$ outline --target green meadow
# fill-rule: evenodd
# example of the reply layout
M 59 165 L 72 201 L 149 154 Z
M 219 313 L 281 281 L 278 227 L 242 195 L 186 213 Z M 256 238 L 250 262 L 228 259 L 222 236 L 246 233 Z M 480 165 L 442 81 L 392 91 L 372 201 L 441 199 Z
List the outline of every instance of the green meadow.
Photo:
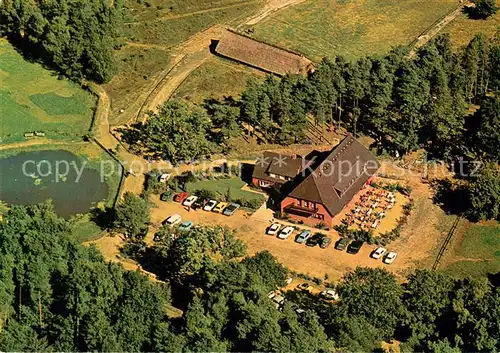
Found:
M 46 133 L 46 137 L 57 139 L 70 139 L 82 136 L 88 131 L 91 123 L 95 101 L 93 96 L 78 85 L 65 79 L 59 80 L 56 73 L 43 68 L 40 64 L 28 62 L 14 48 L 6 39 L 0 39 L 0 105 L 1 119 L 0 140 L 2 144 L 23 141 L 25 132 L 41 131 Z
M 453 0 L 308 0 L 300 4 L 290 7 L 271 15 L 253 28 L 253 36 L 266 42 L 297 51 L 318 62 L 323 57 L 334 57 L 338 55 L 342 55 L 350 59 L 366 55 L 383 54 L 396 45 L 407 45 L 436 21 L 458 6 L 458 1 Z
M 482 276 L 495 273 L 500 272 L 500 223 L 491 222 L 486 224 L 473 224 L 467 230 L 458 248 L 450 259 L 450 263 L 443 270 L 453 276 L 459 277 L 472 276 Z

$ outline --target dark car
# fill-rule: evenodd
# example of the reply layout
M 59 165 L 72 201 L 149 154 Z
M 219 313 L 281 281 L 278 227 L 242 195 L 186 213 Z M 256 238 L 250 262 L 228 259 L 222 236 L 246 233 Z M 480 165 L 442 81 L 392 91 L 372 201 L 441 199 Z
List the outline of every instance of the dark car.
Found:
M 205 203 L 205 200 L 198 198 L 191 207 L 191 208 L 195 210 L 199 209 L 203 207 Z
M 324 235 L 320 233 L 316 233 L 306 241 L 306 245 L 312 247 L 319 245 L 322 241 L 325 236 L 326 235 Z
M 325 236 L 322 240 L 320 244 L 320 248 L 324 249 L 328 247 L 331 243 L 332 242 L 332 238 Z
M 340 238 L 335 245 L 335 249 L 342 251 L 345 250 L 349 243 L 349 240 L 346 238 Z
M 230 216 L 234 214 L 236 210 L 240 207 L 240 205 L 235 203 L 232 203 L 224 209 L 223 214 L 227 216 Z
M 163 193 L 162 193 L 160 197 L 160 200 L 166 202 L 166 201 L 170 201 L 172 198 L 172 192 L 168 191 L 167 191 Z
M 351 254 L 357 254 L 361 248 L 363 244 L 363 241 L 358 240 L 356 240 L 351 243 L 351 245 L 350 243 L 347 249 L 347 252 Z

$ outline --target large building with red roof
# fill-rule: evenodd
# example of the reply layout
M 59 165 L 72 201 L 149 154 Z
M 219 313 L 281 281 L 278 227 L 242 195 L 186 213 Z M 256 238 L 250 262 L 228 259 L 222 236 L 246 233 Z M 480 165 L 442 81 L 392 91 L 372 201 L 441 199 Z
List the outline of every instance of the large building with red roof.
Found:
M 304 157 L 283 155 L 267 152 L 257 160 L 253 175 L 253 184 L 261 188 L 274 188 L 279 190 L 281 194 L 280 208 L 281 212 L 296 220 L 312 225 L 322 222 L 331 227 L 334 216 L 340 212 L 366 184 L 370 182 L 380 165 L 373 154 L 353 137 L 349 136 L 329 152 L 318 153 Z

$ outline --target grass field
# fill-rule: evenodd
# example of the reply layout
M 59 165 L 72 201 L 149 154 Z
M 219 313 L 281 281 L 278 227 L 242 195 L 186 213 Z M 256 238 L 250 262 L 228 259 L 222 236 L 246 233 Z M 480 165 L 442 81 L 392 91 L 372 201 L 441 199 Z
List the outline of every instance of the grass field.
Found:
M 213 57 L 207 62 L 191 73 L 187 79 L 183 83 L 176 91 L 173 97 L 186 99 L 196 103 L 203 103 L 204 99 L 211 98 L 219 99 L 232 96 L 236 97 L 244 91 L 247 82 L 250 77 L 257 77 L 264 78 L 265 74 L 257 70 L 249 68 L 243 65 L 239 65 L 217 57 Z
M 476 224 L 472 225 L 467 229 L 461 242 L 448 262 L 449 264 L 442 270 L 452 275 L 457 277 L 474 276 L 480 276 L 492 273 L 496 273 L 500 271 L 500 224 L 496 223 L 490 223 L 488 224 Z
M 387 0 L 309 0 L 303 3 L 278 12 L 255 26 L 253 36 L 268 42 L 303 53 L 311 59 L 317 61 L 324 57 L 333 57 L 337 55 L 342 55 L 350 59 L 364 55 L 378 54 L 386 52 L 393 46 L 401 44 L 408 44 L 437 20 L 458 6 L 458 2 L 454 0 L 401 0 L 397 1 Z
M 210 180 L 204 180 L 186 184 L 186 189 L 188 192 L 192 192 L 196 190 L 203 189 L 211 190 L 224 198 L 227 193 L 229 187 L 231 198 L 234 199 L 255 200 L 264 201 L 264 196 L 260 194 L 249 191 L 244 190 L 240 189 L 247 184 L 240 179 L 236 177 L 228 179 Z
M 467 15 L 463 14 L 452 22 L 448 26 L 444 28 L 443 33 L 449 33 L 451 37 L 453 44 L 458 47 L 466 45 L 477 33 L 482 32 L 488 37 L 493 37 L 497 31 L 500 32 L 500 10 L 496 14 L 485 20 L 469 19 Z M 497 0 L 497 6 L 500 6 L 500 0 Z
M 23 136 L 25 132 L 44 131 L 47 137 L 54 138 L 72 138 L 84 135 L 88 131 L 92 118 L 95 101 L 92 95 L 82 89 L 77 85 L 66 80 L 58 80 L 55 73 L 44 69 L 41 65 L 28 62 L 4 39 L 0 39 L 0 93 L 1 121 L 0 138 L 2 143 L 7 143 L 25 140 Z
M 172 46 L 181 43 L 193 35 L 215 24 L 231 24 L 252 14 L 258 7 L 260 3 L 255 1 L 247 2 L 241 1 L 234 6 L 223 7 L 219 10 L 217 6 L 212 10 L 198 10 L 192 9 L 192 11 L 176 15 L 168 15 L 158 18 L 153 21 L 149 20 L 128 25 L 124 33 L 126 37 L 135 42 Z M 228 0 L 223 2 L 230 3 Z
M 121 35 L 124 44 L 129 43 L 116 52 L 116 57 L 119 67 L 118 74 L 104 87 L 112 99 L 112 114 L 110 120 L 112 124 L 119 124 L 131 118 L 131 113 L 140 110 L 140 101 L 144 102 L 148 93 L 153 90 L 155 81 L 159 80 L 168 70 L 172 63 L 172 55 L 179 54 L 174 50 L 177 45 L 182 43 L 195 34 L 217 24 L 233 25 L 250 15 L 258 9 L 263 0 L 206 0 L 202 1 L 194 0 L 151 0 L 147 1 L 125 0 L 125 4 L 128 9 L 126 22 Z M 125 110 L 124 114 L 120 114 L 121 109 Z

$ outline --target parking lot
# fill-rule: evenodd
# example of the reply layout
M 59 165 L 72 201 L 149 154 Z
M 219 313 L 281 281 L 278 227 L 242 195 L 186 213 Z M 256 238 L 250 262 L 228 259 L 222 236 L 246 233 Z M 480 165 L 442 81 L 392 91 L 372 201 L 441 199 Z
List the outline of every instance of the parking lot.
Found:
M 335 231 L 320 231 L 334 238 L 332 243 L 327 249 L 322 249 L 318 246 L 310 247 L 303 244 L 299 244 L 294 241 L 295 237 L 299 232 L 295 232 L 286 240 L 281 240 L 276 236 L 266 235 L 266 229 L 272 224 L 269 220 L 253 217 L 247 212 L 240 209 L 232 216 L 227 216 L 217 213 L 200 210 L 190 210 L 175 202 L 161 202 L 157 196 L 152 196 L 151 199 L 157 207 L 153 208 L 151 219 L 153 224 L 147 238 L 147 242 L 152 241 L 154 232 L 160 227 L 162 222 L 169 216 L 173 214 L 179 214 L 184 221 L 192 221 L 196 224 L 216 225 L 224 225 L 236 230 L 237 237 L 246 243 L 249 255 L 260 251 L 267 250 L 277 257 L 279 261 L 288 266 L 291 270 L 306 274 L 323 279 L 326 273 L 330 279 L 338 279 L 346 272 L 354 269 L 358 266 L 384 267 L 397 272 L 405 268 L 406 264 L 403 258 L 398 258 L 393 265 L 384 265 L 381 259 L 377 260 L 370 258 L 371 253 L 377 247 L 364 244 L 358 253 L 354 255 L 334 249 L 335 242 L 340 238 Z M 321 232 L 316 229 L 295 225 L 296 228 L 305 229 L 310 229 L 314 232 Z M 390 246 L 386 247 L 391 250 Z

